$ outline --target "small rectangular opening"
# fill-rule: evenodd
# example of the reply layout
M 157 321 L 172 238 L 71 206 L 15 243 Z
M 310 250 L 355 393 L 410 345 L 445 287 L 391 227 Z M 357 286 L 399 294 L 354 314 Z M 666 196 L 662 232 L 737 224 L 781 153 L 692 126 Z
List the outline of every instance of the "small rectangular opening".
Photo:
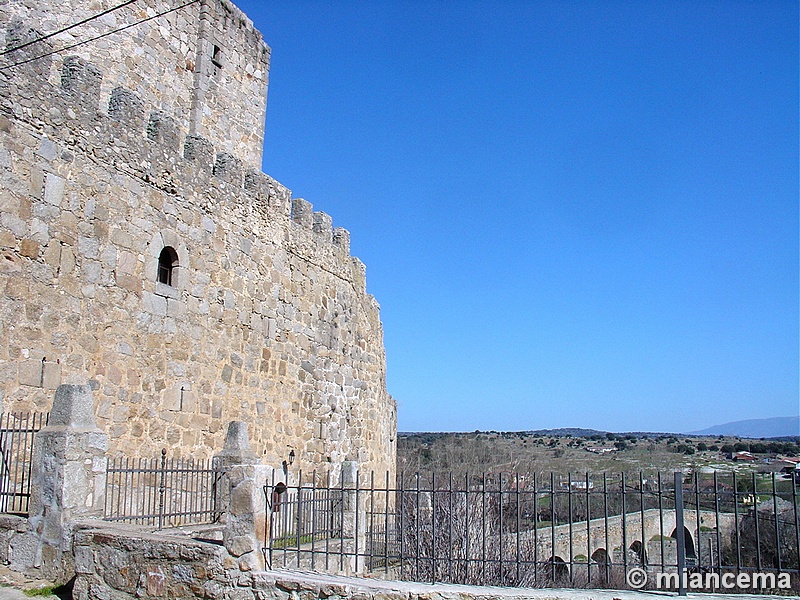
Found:
M 218 68 L 222 68 L 222 50 L 220 46 L 214 45 L 211 59 L 213 64 Z

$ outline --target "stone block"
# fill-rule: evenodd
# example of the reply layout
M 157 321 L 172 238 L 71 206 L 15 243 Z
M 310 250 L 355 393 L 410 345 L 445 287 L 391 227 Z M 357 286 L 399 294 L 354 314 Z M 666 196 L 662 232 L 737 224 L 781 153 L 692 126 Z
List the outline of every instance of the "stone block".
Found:
M 43 198 L 45 202 L 54 206 L 60 206 L 63 198 L 65 187 L 65 179 L 52 173 L 47 173 L 44 180 L 44 191 Z
M 15 571 L 25 571 L 35 566 L 38 541 L 34 532 L 28 534 L 18 535 L 11 538 L 9 546 L 10 562 L 10 568 Z
M 57 269 L 60 263 L 61 255 L 61 246 L 59 242 L 51 239 L 43 253 L 43 259 L 46 264 Z
M 142 297 L 142 310 L 149 313 L 160 316 L 167 316 L 167 299 L 162 296 L 150 293 L 151 292 L 143 292 Z
M 167 301 L 167 308 L 166 315 L 170 317 L 179 318 L 185 318 L 187 314 L 187 307 L 185 302 L 176 299 L 170 298 Z
M 42 386 L 44 389 L 53 390 L 57 389 L 61 384 L 61 365 L 57 362 L 44 362 L 42 365 Z
M 179 411 L 181 408 L 181 389 L 170 389 L 168 390 L 164 390 L 163 395 L 162 405 L 165 410 L 172 411 Z
M 38 258 L 39 251 L 40 247 L 39 243 L 33 240 L 29 239 L 23 239 L 20 244 L 20 255 L 28 257 L 34 259 Z
M 338 227 L 333 229 L 333 243 L 342 250 L 342 252 L 349 255 L 350 249 L 350 232 L 344 228 Z
M 309 202 L 301 198 L 292 199 L 291 217 L 294 222 L 299 224 L 304 227 L 311 229 L 313 225 L 313 205 Z
M 24 360 L 19 363 L 18 374 L 19 384 L 34 387 L 42 387 L 42 360 Z
M 65 384 L 59 386 L 55 394 L 50 414 L 48 426 L 67 426 L 79 429 L 96 429 L 92 391 L 90 385 L 75 385 Z
M 245 536 L 237 536 L 232 538 L 226 545 L 228 552 L 235 557 L 239 557 L 256 549 L 253 537 L 244 535 Z
M 121 288 L 131 292 L 138 293 L 142 291 L 142 282 L 140 278 L 115 272 L 115 283 Z
M 331 216 L 321 211 L 313 212 L 312 219 L 313 217 L 313 229 L 314 233 L 319 235 L 325 239 L 325 241 L 332 241 L 332 220 Z
M 96 572 L 93 553 L 88 546 L 80 545 L 75 545 L 74 550 L 75 568 L 76 574 L 92 574 Z

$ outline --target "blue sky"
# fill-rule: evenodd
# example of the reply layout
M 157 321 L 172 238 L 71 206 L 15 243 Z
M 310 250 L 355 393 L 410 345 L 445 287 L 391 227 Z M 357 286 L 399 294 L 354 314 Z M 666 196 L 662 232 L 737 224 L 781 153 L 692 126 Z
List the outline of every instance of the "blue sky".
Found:
M 388 365 L 388 388 L 398 401 L 400 431 L 512 430 L 583 426 L 614 431 L 690 431 L 733 420 L 798 415 L 798 2 L 393 1 L 239 2 L 273 48 L 263 169 L 351 232 L 351 251 L 366 263 L 368 288 L 381 305 Z

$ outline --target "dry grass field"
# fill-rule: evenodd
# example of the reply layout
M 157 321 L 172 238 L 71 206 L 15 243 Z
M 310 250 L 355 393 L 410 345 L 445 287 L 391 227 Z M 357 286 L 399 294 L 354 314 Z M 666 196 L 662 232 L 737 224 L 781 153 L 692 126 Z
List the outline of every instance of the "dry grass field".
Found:
M 398 441 L 398 470 L 408 474 L 429 472 L 477 475 L 486 472 L 556 473 L 562 475 L 592 473 L 622 473 L 652 477 L 658 472 L 670 473 L 678 470 L 704 472 L 719 471 L 744 473 L 780 471 L 775 459 L 779 456 L 800 456 L 800 438 L 777 440 L 753 440 L 727 436 L 701 437 L 676 434 L 608 434 L 597 432 L 570 433 L 520 432 L 474 432 L 469 433 L 400 433 Z M 734 462 L 728 456 L 732 450 L 747 450 L 754 453 L 756 460 L 751 462 Z M 589 449 L 608 450 L 597 454 Z

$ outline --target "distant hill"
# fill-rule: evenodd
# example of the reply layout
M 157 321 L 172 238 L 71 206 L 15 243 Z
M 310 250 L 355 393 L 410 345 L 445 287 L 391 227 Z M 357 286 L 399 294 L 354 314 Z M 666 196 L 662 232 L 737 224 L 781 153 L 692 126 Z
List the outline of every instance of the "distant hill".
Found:
M 690 432 L 691 435 L 730 435 L 751 438 L 768 438 L 800 436 L 800 417 L 779 417 L 762 419 L 742 420 L 718 425 L 699 431 Z

